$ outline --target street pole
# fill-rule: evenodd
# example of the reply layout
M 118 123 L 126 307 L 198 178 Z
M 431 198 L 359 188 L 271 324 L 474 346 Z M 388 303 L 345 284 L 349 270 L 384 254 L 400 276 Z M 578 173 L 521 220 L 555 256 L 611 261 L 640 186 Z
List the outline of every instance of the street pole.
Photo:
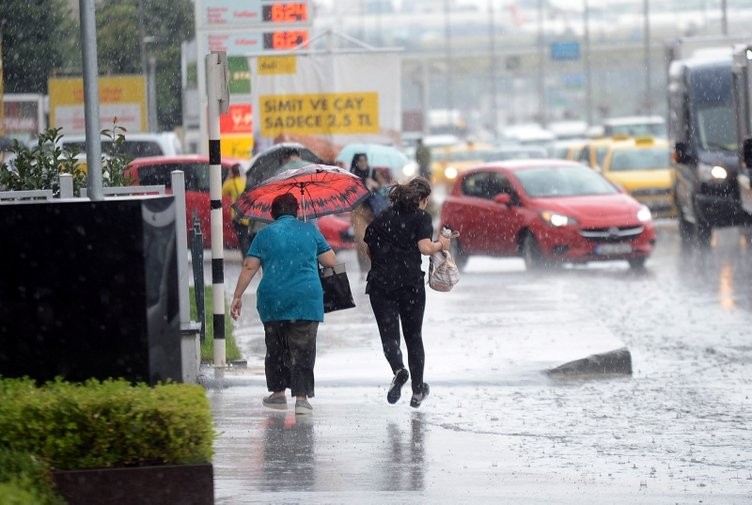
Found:
M 588 0 L 584 0 L 584 17 L 583 21 L 584 25 L 584 62 L 585 68 L 586 102 L 585 106 L 586 112 L 586 118 L 588 126 L 593 126 L 592 101 L 592 73 L 590 57 L 591 57 L 590 44 L 589 19 L 589 9 Z
M 449 10 L 449 0 L 444 0 L 445 41 L 445 57 L 446 63 L 447 91 L 447 117 L 450 125 L 454 124 L 453 119 L 453 108 L 452 81 L 452 66 L 451 43 L 450 17 Z
M 726 36 L 728 35 L 728 31 L 727 10 L 727 0 L 721 0 L 722 18 L 722 24 L 721 26 L 723 35 Z
M 99 201 L 104 199 L 102 187 L 101 156 L 101 142 L 100 133 L 97 53 L 95 11 L 94 0 L 79 0 L 82 49 L 82 61 L 84 92 L 84 103 L 87 163 L 87 194 L 90 200 Z
M 148 61 L 149 65 L 148 70 L 147 91 L 148 105 L 148 127 L 150 132 L 154 132 L 158 131 L 157 121 L 156 92 L 156 59 L 154 56 L 150 56 Z
M 207 79 L 209 172 L 210 178 L 210 215 L 212 267 L 212 296 L 214 339 L 214 358 L 213 363 L 215 367 L 226 367 L 226 359 L 224 277 L 223 257 L 224 253 L 223 234 L 223 220 L 221 198 L 221 189 L 222 183 L 221 168 L 220 129 L 219 123 L 220 113 L 226 113 L 229 105 L 229 93 L 227 71 L 227 56 L 225 51 L 212 51 L 205 58 Z
M 540 123 L 543 128 L 545 128 L 547 123 L 546 118 L 547 113 L 546 108 L 545 77 L 545 54 L 543 8 L 543 0 L 538 0 L 538 43 L 539 47 L 538 68 L 538 84 L 539 106 Z
M 490 56 L 489 63 L 490 77 L 490 92 L 492 103 L 493 122 L 492 127 L 492 131 L 495 140 L 498 135 L 498 114 L 497 91 L 497 84 L 495 34 L 495 29 L 493 0 L 488 0 L 489 20 L 489 34 Z
M 651 41 L 650 30 L 649 0 L 644 0 L 643 4 L 644 26 L 644 62 L 646 71 L 645 84 L 645 106 L 646 114 L 650 115 L 652 111 L 651 84 L 651 72 L 650 49 L 650 39 Z

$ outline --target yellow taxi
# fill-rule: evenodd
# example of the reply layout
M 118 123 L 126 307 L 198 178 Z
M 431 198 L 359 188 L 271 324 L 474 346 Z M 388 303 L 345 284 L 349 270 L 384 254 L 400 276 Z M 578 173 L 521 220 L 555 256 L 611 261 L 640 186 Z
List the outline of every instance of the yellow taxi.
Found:
M 655 217 L 672 217 L 676 215 L 673 192 L 674 180 L 674 174 L 670 161 L 671 151 L 667 141 L 648 137 L 637 137 L 632 139 L 613 141 L 610 145 L 603 161 L 601 172 L 609 180 L 622 187 L 637 200 L 649 207 Z
M 432 161 L 431 166 L 433 184 L 448 185 L 453 184 L 457 177 L 462 171 L 476 166 L 485 162 L 494 151 L 494 147 L 491 144 L 469 141 L 453 145 L 435 148 L 431 150 Z
M 582 144 L 578 152 L 570 154 L 572 160 L 579 161 L 589 166 L 594 169 L 599 170 L 602 168 L 604 160 L 608 152 L 610 145 L 615 141 L 627 140 L 629 137 L 622 135 L 617 135 L 612 137 L 603 137 L 591 139 Z

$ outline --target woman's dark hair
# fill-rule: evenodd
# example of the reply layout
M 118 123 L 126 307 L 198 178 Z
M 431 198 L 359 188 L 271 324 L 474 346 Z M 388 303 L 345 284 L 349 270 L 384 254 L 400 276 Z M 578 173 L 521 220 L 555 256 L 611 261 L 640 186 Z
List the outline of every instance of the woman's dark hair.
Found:
M 397 184 L 391 187 L 389 193 L 389 197 L 393 207 L 397 210 L 405 210 L 410 211 L 418 209 L 420 201 L 427 197 L 431 194 L 431 186 L 427 179 L 420 177 L 416 177 L 403 184 Z
M 360 152 L 362 153 L 356 153 L 354 154 L 351 162 L 350 169 L 351 172 L 357 169 L 356 164 L 360 157 L 365 157 L 367 162 L 367 155 L 368 154 Z
M 271 205 L 271 212 L 272 218 L 276 220 L 281 216 L 286 215 L 297 216 L 298 208 L 298 202 L 295 196 L 290 193 L 285 193 L 274 198 Z

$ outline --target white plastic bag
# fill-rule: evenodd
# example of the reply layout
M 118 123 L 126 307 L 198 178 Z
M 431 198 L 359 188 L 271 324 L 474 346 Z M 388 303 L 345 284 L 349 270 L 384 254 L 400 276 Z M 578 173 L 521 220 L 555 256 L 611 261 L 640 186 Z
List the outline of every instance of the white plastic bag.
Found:
M 459 270 L 452 257 L 448 251 L 441 250 L 432 254 L 429 259 L 428 283 L 431 288 L 437 291 L 444 292 L 450 291 L 459 280 Z

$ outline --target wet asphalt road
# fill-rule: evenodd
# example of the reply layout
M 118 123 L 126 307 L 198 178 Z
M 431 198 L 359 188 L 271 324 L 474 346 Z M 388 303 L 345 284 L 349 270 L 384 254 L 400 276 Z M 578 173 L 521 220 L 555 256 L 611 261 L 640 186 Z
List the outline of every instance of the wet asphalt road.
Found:
M 283 503 L 332 504 L 496 503 L 659 504 L 687 503 L 752 504 L 752 335 L 752 250 L 737 229 L 720 230 L 708 251 L 682 247 L 673 221 L 661 222 L 657 249 L 644 272 L 630 271 L 625 262 L 560 269 L 544 274 L 528 275 L 519 259 L 471 258 L 460 284 L 449 296 L 464 302 L 427 303 L 427 380 L 432 379 L 432 394 L 419 410 L 409 408 L 405 398 L 394 407 L 385 402 L 388 369 L 374 342 L 375 332 L 351 252 L 340 253 L 349 269 L 359 308 L 333 316 L 320 330 L 315 411 L 311 419 L 262 408 L 259 401 L 264 393 L 262 332 L 252 309 L 237 330 L 238 341 L 249 362 L 249 369 L 225 371 L 208 390 L 219 434 L 215 447 L 215 492 L 218 504 Z M 604 338 L 626 345 L 633 357 L 633 376 L 595 376 L 553 380 L 536 371 L 535 351 L 520 353 L 511 335 L 545 333 L 558 324 L 576 350 L 578 333 L 605 327 Z M 472 331 L 467 326 L 475 306 L 479 310 L 499 299 L 499 316 L 486 309 Z M 226 263 L 227 292 L 233 290 L 239 263 L 229 257 Z M 564 353 L 566 349 L 547 349 L 544 340 L 540 354 Z

